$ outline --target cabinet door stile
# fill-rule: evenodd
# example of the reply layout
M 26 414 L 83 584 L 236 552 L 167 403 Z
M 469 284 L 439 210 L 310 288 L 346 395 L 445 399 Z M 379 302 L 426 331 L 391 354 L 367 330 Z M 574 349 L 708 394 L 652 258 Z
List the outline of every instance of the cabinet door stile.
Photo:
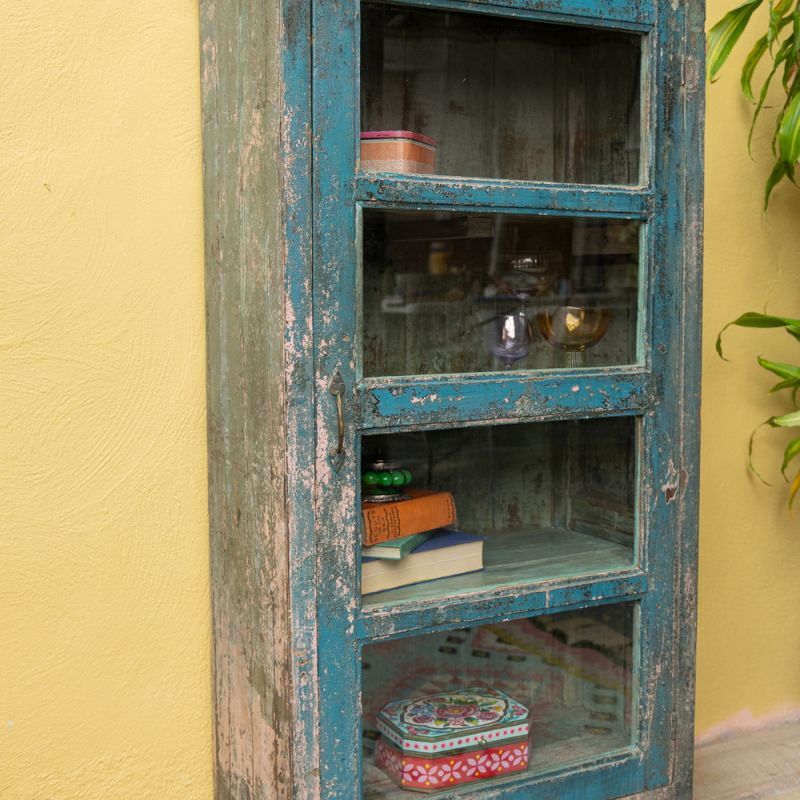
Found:
M 284 21 L 281 27 L 281 50 L 285 91 L 280 157 L 285 165 L 283 191 L 297 199 L 285 213 L 284 288 L 284 328 L 286 420 L 286 473 L 293 478 L 284 482 L 288 520 L 289 600 L 293 642 L 292 681 L 295 688 L 292 768 L 297 800 L 319 796 L 319 771 L 312 766 L 319 761 L 319 732 L 316 593 L 315 522 L 314 514 L 315 410 L 313 361 L 313 263 L 311 175 L 311 88 L 308 81 L 311 65 L 311 3 L 307 0 L 293 0 L 292 4 L 283 8 Z
M 653 163 L 658 212 L 653 222 L 652 307 L 649 348 L 650 360 L 658 389 L 658 403 L 643 419 L 643 481 L 641 507 L 643 542 L 643 565 L 652 579 L 650 591 L 641 603 L 641 674 L 642 698 L 641 743 L 646 756 L 646 784 L 649 789 L 674 780 L 676 796 L 690 795 L 691 771 L 687 740 L 691 740 L 693 700 L 692 682 L 696 618 L 693 565 L 683 559 L 696 547 L 697 523 L 694 513 L 697 490 L 697 461 L 700 321 L 695 309 L 699 304 L 699 267 L 702 203 L 700 112 L 696 94 L 702 90 L 702 49 L 697 43 L 702 35 L 703 9 L 701 2 L 689 2 L 676 7 L 664 1 L 660 8 L 659 50 L 663 52 L 655 73 L 657 120 Z M 689 91 L 695 95 L 691 104 L 686 103 Z
M 354 624 L 359 601 L 358 559 L 356 555 L 358 456 L 354 420 L 356 285 L 354 176 L 357 133 L 357 102 L 354 96 L 358 41 L 358 3 L 323 0 L 313 5 L 314 250 L 315 254 L 313 280 L 316 411 L 316 553 L 317 557 L 319 638 L 321 784 L 327 800 L 352 800 L 360 753 L 358 652 L 354 635 Z

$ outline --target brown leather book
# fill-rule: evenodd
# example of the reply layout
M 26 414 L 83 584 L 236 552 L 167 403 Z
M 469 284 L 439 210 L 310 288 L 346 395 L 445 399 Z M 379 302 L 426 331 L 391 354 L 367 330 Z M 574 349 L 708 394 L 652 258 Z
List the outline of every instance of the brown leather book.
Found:
M 452 525 L 456 522 L 456 510 L 453 496 L 448 492 L 415 489 L 405 491 L 411 499 L 381 503 L 362 502 L 363 532 L 363 546 L 370 546 L 393 539 Z

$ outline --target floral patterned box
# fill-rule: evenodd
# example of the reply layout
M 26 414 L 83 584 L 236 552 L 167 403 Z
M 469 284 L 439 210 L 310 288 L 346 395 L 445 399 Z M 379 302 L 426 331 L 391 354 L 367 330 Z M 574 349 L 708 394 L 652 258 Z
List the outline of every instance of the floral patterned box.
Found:
M 424 697 L 396 700 L 385 705 L 378 714 L 377 726 L 382 735 L 376 749 L 376 764 L 403 788 L 427 792 L 440 790 L 480 780 L 501 776 L 526 769 L 528 764 L 530 713 L 526 707 L 501 691 L 479 687 L 455 689 Z

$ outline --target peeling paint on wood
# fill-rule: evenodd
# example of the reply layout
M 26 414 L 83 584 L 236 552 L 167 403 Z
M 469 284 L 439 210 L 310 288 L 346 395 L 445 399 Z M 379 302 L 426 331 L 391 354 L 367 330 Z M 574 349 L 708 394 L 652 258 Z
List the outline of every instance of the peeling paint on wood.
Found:
M 223 800 L 356 800 L 360 795 L 360 651 L 370 641 L 629 599 L 637 604 L 638 730 L 629 750 L 550 774 L 514 778 L 461 791 L 459 797 L 486 800 L 602 800 L 623 796 L 662 800 L 691 797 L 699 381 L 699 268 L 702 245 L 702 110 L 703 6 L 699 0 L 397 0 L 411 4 L 618 28 L 646 34 L 643 113 L 650 139 L 642 187 L 579 186 L 437 177 L 357 176 L 359 6 L 355 0 L 201 0 L 208 330 L 209 460 L 214 622 L 216 793 Z M 643 220 L 641 244 L 648 265 L 641 293 L 639 366 L 585 370 L 359 380 L 358 237 L 362 207 L 589 215 Z M 634 415 L 639 446 L 636 562 L 440 598 L 432 596 L 395 605 L 362 603 L 358 590 L 358 476 L 362 435 L 477 425 Z M 344 454 L 340 471 L 333 469 L 328 453 L 338 444 L 337 407 L 327 387 L 337 370 L 343 381 Z
M 362 426 L 366 429 L 407 425 L 459 423 L 477 420 L 564 419 L 574 416 L 585 417 L 599 415 L 641 412 L 652 404 L 653 394 L 649 376 L 645 371 L 626 368 L 608 368 L 601 370 L 584 370 L 572 374 L 562 371 L 552 374 L 542 371 L 514 378 L 480 375 L 453 378 L 405 379 L 369 379 L 358 385 L 358 397 Z
M 215 688 L 216 797 L 255 800 L 319 797 L 316 745 L 317 725 L 313 517 L 308 512 L 314 485 L 311 401 L 311 319 L 307 297 L 311 268 L 309 220 L 310 143 L 308 67 L 310 56 L 310 8 L 301 2 L 283 5 L 272 0 L 239 0 L 226 4 L 205 0 L 201 5 L 207 300 L 210 516 Z M 282 82 L 294 77 L 292 92 Z
M 476 211 L 501 212 L 527 210 L 543 215 L 562 215 L 566 212 L 573 216 L 601 215 L 605 218 L 646 219 L 653 203 L 652 193 L 647 190 L 627 187 L 601 187 L 583 186 L 579 189 L 565 185 L 511 181 L 468 180 L 456 178 L 446 182 L 437 177 L 399 175 L 390 179 L 369 175 L 356 178 L 356 198 L 367 207 L 395 207 L 417 209 L 455 210 L 466 207 Z

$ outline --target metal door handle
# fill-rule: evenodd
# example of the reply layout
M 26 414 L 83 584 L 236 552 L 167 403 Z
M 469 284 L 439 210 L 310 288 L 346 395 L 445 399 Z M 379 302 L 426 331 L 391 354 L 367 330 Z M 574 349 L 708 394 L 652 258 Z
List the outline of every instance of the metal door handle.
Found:
M 345 429 L 343 405 L 343 399 L 345 391 L 345 385 L 338 368 L 333 377 L 329 386 L 330 393 L 336 398 L 337 420 L 338 434 L 337 445 L 329 454 L 334 470 L 338 472 L 344 463 L 345 455 L 344 441 L 345 435 Z

